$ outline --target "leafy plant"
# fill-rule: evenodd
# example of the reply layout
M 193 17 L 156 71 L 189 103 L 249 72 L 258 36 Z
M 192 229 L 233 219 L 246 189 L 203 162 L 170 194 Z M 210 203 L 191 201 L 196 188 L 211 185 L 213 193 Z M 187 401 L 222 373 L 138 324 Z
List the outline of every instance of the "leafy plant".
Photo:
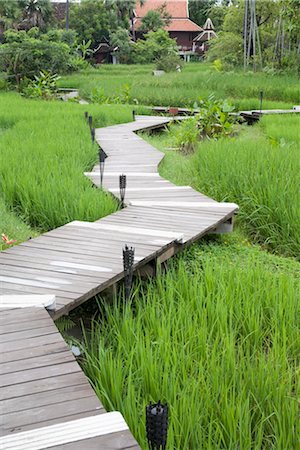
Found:
M 27 97 L 36 98 L 41 97 L 47 99 L 51 99 L 56 95 L 57 89 L 57 81 L 61 78 L 56 74 L 52 74 L 46 71 L 40 71 L 39 76 L 35 75 L 34 80 L 30 81 L 27 86 L 23 90 L 23 94 Z
M 235 107 L 227 101 L 217 100 L 214 95 L 210 95 L 207 100 L 201 99 L 199 104 L 200 108 L 200 112 L 196 116 L 197 123 L 200 134 L 202 138 L 217 138 L 223 136 L 227 136 L 231 134 L 233 130 L 233 126 L 235 119 L 231 113 L 234 111 Z
M 90 38 L 88 41 L 83 40 L 77 47 L 77 51 L 78 51 L 82 59 L 85 60 L 87 56 L 93 54 L 93 50 L 90 47 L 92 42 Z
M 170 72 L 178 70 L 182 68 L 183 64 L 183 63 L 182 59 L 178 55 L 174 53 L 172 53 L 159 57 L 156 61 L 156 69 L 158 70 L 162 70 L 166 72 Z

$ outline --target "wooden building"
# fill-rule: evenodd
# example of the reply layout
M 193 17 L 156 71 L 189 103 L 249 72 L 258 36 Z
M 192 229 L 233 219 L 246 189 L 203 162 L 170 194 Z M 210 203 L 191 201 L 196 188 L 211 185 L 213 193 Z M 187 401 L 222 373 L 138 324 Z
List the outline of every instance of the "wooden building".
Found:
M 207 50 L 209 46 L 209 41 L 217 37 L 212 20 L 208 18 L 205 23 L 203 27 L 203 30 L 199 35 L 194 38 L 193 45 L 193 51 L 197 53 L 199 56 L 203 56 L 204 54 Z
M 165 10 L 171 17 L 171 21 L 164 27 L 168 32 L 171 38 L 176 39 L 179 49 L 179 54 L 183 56 L 185 60 L 189 60 L 191 55 L 196 52 L 193 49 L 193 44 L 194 40 L 203 30 L 202 28 L 189 19 L 188 0 L 146 0 L 142 7 L 139 1 L 137 1 L 134 13 L 133 26 L 137 37 L 141 37 L 142 33 L 139 29 L 142 23 L 142 18 L 151 10 L 158 10 L 165 5 Z

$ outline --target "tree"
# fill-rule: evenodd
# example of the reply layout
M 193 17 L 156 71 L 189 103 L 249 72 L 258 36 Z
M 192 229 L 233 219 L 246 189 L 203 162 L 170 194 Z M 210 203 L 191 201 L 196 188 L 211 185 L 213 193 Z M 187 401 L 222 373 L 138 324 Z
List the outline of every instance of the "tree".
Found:
M 160 29 L 157 31 L 151 31 L 146 34 L 144 40 L 141 39 L 136 42 L 134 50 L 135 62 L 143 64 L 144 63 L 150 63 L 154 62 L 160 58 L 170 55 L 177 55 L 177 44 L 175 40 L 169 37 L 167 31 Z
M 147 12 L 147 13 L 142 19 L 141 23 L 140 30 L 149 32 L 150 31 L 156 31 L 161 28 L 163 28 L 169 25 L 172 19 L 172 17 L 168 12 L 166 8 L 166 4 L 163 4 L 163 5 L 155 10 L 151 10 Z
M 53 12 L 52 7 L 49 0 L 19 0 L 19 4 L 23 12 L 23 19 L 19 26 L 26 29 L 29 29 L 33 27 L 45 28 L 47 24 L 49 24 L 53 19 Z
M 132 62 L 132 56 L 133 44 L 130 38 L 128 30 L 118 27 L 116 31 L 112 32 L 110 35 L 110 43 L 113 48 L 117 52 L 120 64 L 121 63 L 127 64 Z
M 164 27 L 164 22 L 159 12 L 154 10 L 151 10 L 147 12 L 147 13 L 142 19 L 139 29 L 140 30 L 145 32 L 145 31 L 149 32 L 150 31 L 156 31 L 159 29 Z
M 22 11 L 18 2 L 13 1 L 9 0 L 0 0 L 0 35 L 3 35 L 4 31 L 10 28 L 16 28 L 19 22 L 21 21 L 22 17 Z
M 212 6 L 216 4 L 216 0 L 189 0 L 189 13 L 190 19 L 200 26 L 202 27 L 209 16 L 209 13 Z
M 114 10 L 108 9 L 106 4 L 98 0 L 86 0 L 78 4 L 71 4 L 70 13 L 70 27 L 76 31 L 80 42 L 91 40 L 93 49 L 104 39 L 109 39 L 109 33 L 117 28 L 117 18 Z

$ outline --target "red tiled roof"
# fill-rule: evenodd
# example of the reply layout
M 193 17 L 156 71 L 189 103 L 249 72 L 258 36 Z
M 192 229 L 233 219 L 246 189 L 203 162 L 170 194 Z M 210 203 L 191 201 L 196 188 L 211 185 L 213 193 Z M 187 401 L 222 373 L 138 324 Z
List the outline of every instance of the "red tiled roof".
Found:
M 135 9 L 136 17 L 141 18 L 145 16 L 150 10 L 156 10 L 161 7 L 165 4 L 166 6 L 166 11 L 174 18 L 188 18 L 188 0 L 146 0 L 142 7 L 139 2 L 141 1 L 137 0 Z
M 198 33 L 202 31 L 203 31 L 202 28 L 197 25 L 189 19 L 185 18 L 181 19 L 174 19 L 170 22 L 168 26 L 164 27 L 165 30 L 170 32 L 175 31 L 195 32 Z M 137 31 L 141 25 L 141 19 L 137 19 L 134 21 L 135 27 Z

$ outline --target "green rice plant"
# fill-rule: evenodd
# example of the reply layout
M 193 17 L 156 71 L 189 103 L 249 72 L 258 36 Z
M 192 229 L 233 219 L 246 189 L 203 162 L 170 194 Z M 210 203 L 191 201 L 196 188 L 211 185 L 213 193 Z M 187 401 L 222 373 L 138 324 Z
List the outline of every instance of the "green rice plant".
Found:
M 84 119 L 84 111 L 87 109 L 94 119 L 94 126 L 99 127 L 132 120 L 132 112 L 130 107 L 122 106 L 86 106 L 55 101 L 51 102 L 24 99 L 15 93 L 1 94 L 0 109 L 0 127 L 3 131 L 0 135 L 1 164 L 0 169 L 0 192 L 5 204 L 24 219 L 29 225 L 42 231 L 49 230 L 76 219 L 92 221 L 113 212 L 118 208 L 118 204 L 109 194 L 94 188 L 83 172 L 91 170 L 97 159 L 97 144 L 92 144 L 89 128 Z
M 214 240 L 192 248 L 171 264 L 166 275 L 138 286 L 131 303 L 124 304 L 121 297 L 111 305 L 101 304 L 102 318 L 93 322 L 90 330 L 86 331 L 82 346 L 84 353 L 83 367 L 101 401 L 108 410 L 120 409 L 140 445 L 146 450 L 144 414 L 146 404 L 160 400 L 168 403 L 170 410 L 170 423 L 167 449 L 210 449 L 276 450 L 297 448 L 299 433 L 298 407 L 299 393 L 299 289 L 300 263 L 270 255 L 237 238 L 223 239 L 223 246 Z
M 3 235 L 7 236 L 9 241 L 17 241 L 13 243 L 21 242 L 26 240 L 37 235 L 38 231 L 30 228 L 22 219 L 15 214 L 5 205 L 4 201 L 0 196 L 0 251 L 10 247 L 11 245 L 6 245 L 5 239 L 1 239 L 2 234 Z
M 217 141 L 204 141 L 199 144 L 196 152 L 188 158 L 173 152 L 168 152 L 160 167 L 160 173 L 166 178 L 178 184 L 188 184 L 203 193 L 219 201 L 236 202 L 240 207 L 238 222 L 254 240 L 283 255 L 299 258 L 300 252 L 300 167 L 298 130 L 300 126 L 300 117 L 296 116 L 266 116 L 259 124 L 253 127 L 245 127 L 237 137 L 221 139 Z M 161 149 L 170 147 L 170 140 L 168 134 L 154 137 L 150 136 L 146 137 L 151 143 Z
M 133 98 L 140 104 L 153 105 L 193 107 L 194 103 L 198 101 L 200 97 L 205 98 L 212 94 L 219 98 L 228 98 L 240 109 L 258 109 L 260 91 L 264 92 L 263 108 L 290 108 L 295 104 L 299 104 L 300 100 L 299 94 L 298 81 L 296 77 L 284 75 L 277 75 L 271 76 L 264 73 L 242 72 L 217 72 L 210 63 L 188 63 L 181 72 L 168 73 L 161 77 L 152 76 L 154 66 L 148 65 L 120 65 L 116 66 L 108 65 L 102 65 L 97 69 L 91 69 L 63 77 L 59 82 L 60 87 L 71 87 L 78 88 L 83 97 L 90 98 L 93 89 L 103 89 L 104 96 L 112 99 L 117 96 L 125 83 L 130 87 L 130 102 Z

